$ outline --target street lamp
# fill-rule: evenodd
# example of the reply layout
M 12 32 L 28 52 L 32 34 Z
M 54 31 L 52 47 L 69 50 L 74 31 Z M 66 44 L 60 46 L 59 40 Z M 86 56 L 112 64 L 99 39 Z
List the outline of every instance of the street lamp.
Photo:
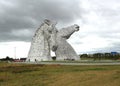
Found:
M 14 57 L 16 60 L 16 47 L 14 47 Z

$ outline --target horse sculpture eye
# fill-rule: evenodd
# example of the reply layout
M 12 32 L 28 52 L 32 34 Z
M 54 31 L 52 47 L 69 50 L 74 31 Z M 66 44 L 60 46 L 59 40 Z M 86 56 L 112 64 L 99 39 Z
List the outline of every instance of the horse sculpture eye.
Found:
M 75 26 L 75 28 L 79 28 L 79 26 Z
M 50 31 L 49 29 L 49 33 L 52 33 L 51 29 Z

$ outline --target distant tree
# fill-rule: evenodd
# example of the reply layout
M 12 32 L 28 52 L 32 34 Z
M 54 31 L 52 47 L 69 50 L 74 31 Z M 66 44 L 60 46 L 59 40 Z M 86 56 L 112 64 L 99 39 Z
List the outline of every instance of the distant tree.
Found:
M 89 56 L 86 54 L 81 54 L 80 57 L 83 58 L 87 58 Z
M 91 58 L 95 60 L 98 60 L 105 59 L 103 60 L 107 59 L 116 60 L 120 59 L 120 53 L 113 53 L 115 54 L 109 53 L 96 53 L 92 54 L 83 54 L 79 55 L 81 59 L 82 58 L 86 58 L 84 59 L 88 58 L 86 59 Z
M 103 56 L 103 54 L 101 53 L 97 53 L 93 54 L 94 61 L 95 60 L 97 59 L 101 60 Z
M 5 60 L 8 61 L 13 61 L 13 58 L 11 58 L 8 56 L 6 56 Z
M 104 53 L 104 58 L 107 59 L 111 59 L 112 57 L 111 53 Z
M 114 60 L 118 60 L 120 56 L 118 55 L 120 54 L 116 54 L 115 56 L 114 54 L 112 59 Z
M 6 60 L 10 60 L 10 57 L 8 56 L 6 56 Z

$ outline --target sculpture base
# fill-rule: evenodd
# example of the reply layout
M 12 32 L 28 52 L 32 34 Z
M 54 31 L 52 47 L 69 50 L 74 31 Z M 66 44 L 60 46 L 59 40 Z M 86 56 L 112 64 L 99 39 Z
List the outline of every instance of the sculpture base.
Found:
M 47 57 L 45 58 L 46 57 L 41 58 L 31 57 L 33 58 L 28 57 L 26 60 L 26 62 L 34 62 L 47 61 L 51 61 L 53 60 L 49 57 Z

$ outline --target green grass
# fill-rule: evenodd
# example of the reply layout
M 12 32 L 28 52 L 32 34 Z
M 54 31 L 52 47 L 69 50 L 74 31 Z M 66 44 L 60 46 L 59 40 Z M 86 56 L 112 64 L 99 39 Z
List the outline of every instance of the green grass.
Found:
M 120 65 L 108 66 L 72 66 L 54 65 L 49 65 L 31 64 L 24 64 L 6 63 L 1 63 L 0 61 L 0 86 L 120 86 L 120 82 L 119 84 L 120 78 Z

